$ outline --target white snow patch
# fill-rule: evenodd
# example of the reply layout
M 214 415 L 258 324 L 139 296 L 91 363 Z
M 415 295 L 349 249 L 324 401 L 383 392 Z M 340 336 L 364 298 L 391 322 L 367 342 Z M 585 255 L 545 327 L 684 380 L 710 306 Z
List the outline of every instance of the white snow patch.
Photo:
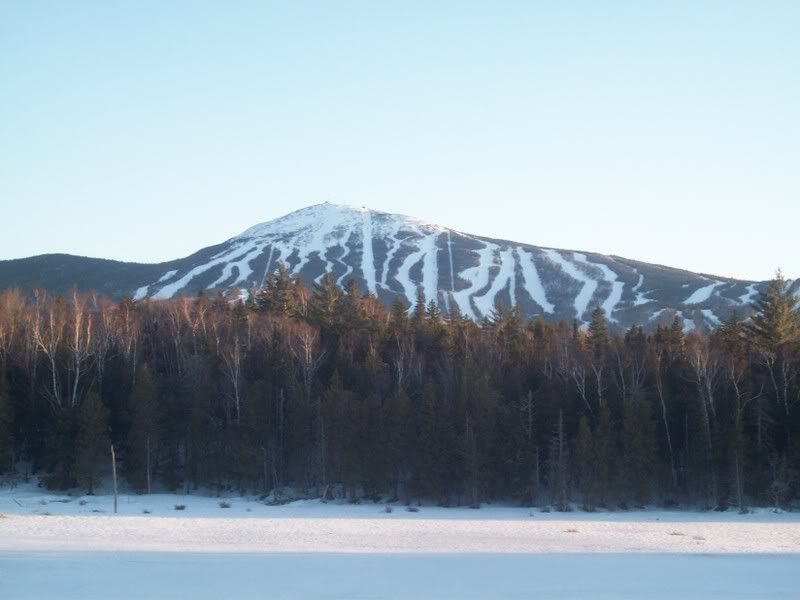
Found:
M 592 262 L 586 259 L 585 255 L 574 253 L 576 259 L 591 267 L 595 267 L 601 270 L 604 280 L 611 284 L 611 290 L 608 296 L 601 305 L 604 310 L 608 320 L 612 322 L 617 322 L 617 319 L 613 317 L 613 312 L 621 300 L 624 289 L 624 282 L 618 280 L 617 274 L 606 265 L 602 263 Z
M 344 262 L 345 258 L 351 253 L 351 247 L 347 244 L 343 244 L 344 251 L 342 256 L 337 259 L 345 268 L 345 272 L 336 280 L 337 285 L 342 286 L 345 278 L 349 276 L 353 271 L 353 266 Z
M 439 234 L 436 233 L 425 236 L 420 245 L 424 252 L 422 282 L 423 288 L 427 302 L 436 301 L 438 294 L 438 259 L 437 261 L 438 249 L 436 242 Z
M 714 327 L 718 327 L 721 323 L 720 319 L 716 316 L 712 310 L 708 309 L 701 309 L 701 312 L 706 320 Z
M 372 295 L 376 293 L 376 277 L 374 261 L 372 226 L 371 212 L 368 210 L 363 210 L 362 237 L 362 273 L 369 291 Z
M 168 299 L 172 297 L 192 280 L 197 276 L 207 271 L 216 265 L 224 263 L 249 251 L 257 245 L 254 241 L 250 240 L 236 245 L 232 248 L 207 263 L 197 266 L 190 270 L 179 279 L 161 288 L 153 297 L 156 299 Z
M 270 266 L 271 268 L 274 251 L 274 245 L 270 245 L 270 249 L 263 275 L 261 281 L 260 288 L 264 288 L 267 278 L 271 271 Z
M 452 249 L 452 242 L 451 233 L 448 229 L 447 234 L 447 238 L 448 250 L 450 273 L 450 290 L 451 292 L 455 290 L 455 282 L 454 265 Z M 449 300 L 448 303 L 449 306 Z
M 636 285 L 631 289 L 636 295 L 633 304 L 634 306 L 638 306 L 652 302 L 653 301 L 646 296 L 651 292 L 641 292 L 640 290 L 642 285 L 644 281 L 644 275 L 639 273 L 639 278 Z
M 175 270 L 170 270 L 165 273 L 158 279 L 156 283 L 163 283 L 172 278 L 179 271 Z
M 237 261 L 232 262 L 228 262 L 225 266 L 221 275 L 218 279 L 208 286 L 208 289 L 217 287 L 232 276 L 234 266 L 238 269 L 238 276 L 230 285 L 235 285 L 246 280 L 252 273 L 252 269 L 249 264 L 250 262 L 263 253 L 263 246 L 257 245 L 254 249 L 247 253 L 244 257 Z
M 556 306 L 548 301 L 545 290 L 540 278 L 535 264 L 533 255 L 519 246 L 517 253 L 523 276 L 525 288 L 532 300 L 542 307 L 544 312 L 552 314 Z
M 683 333 L 687 334 L 696 329 L 696 325 L 694 319 L 690 319 L 683 317 Z
M 552 249 L 541 249 L 547 258 L 562 268 L 563 271 L 572 278 L 584 284 L 574 300 L 574 305 L 577 319 L 582 321 L 585 313 L 598 285 L 597 281 L 588 276 L 571 262 L 567 260 L 558 252 Z M 577 253 L 573 253 L 573 258 L 579 262 L 586 262 L 586 258 L 583 254 Z
M 353 235 L 362 241 L 361 270 L 367 290 L 375 294 L 379 284 L 386 288 L 392 261 L 397 251 L 406 244 L 445 230 L 440 227 L 399 215 L 394 215 L 346 206 L 324 203 L 299 210 L 278 219 L 252 227 L 230 241 L 257 240 L 263 245 L 274 244 L 281 252 L 281 256 L 286 258 L 296 251 L 299 261 L 291 271 L 298 274 L 315 251 L 325 263 L 325 271 L 330 273 L 334 263 L 326 257 L 326 251 L 336 245 L 345 247 L 348 251 L 337 261 L 341 262 L 352 250 L 347 244 Z M 374 238 L 385 238 L 389 244 L 379 283 L 377 280 L 377 271 L 375 267 L 373 242 Z M 426 294 L 430 294 L 430 269 L 435 267 L 427 266 L 426 270 L 427 280 L 423 285 L 426 289 Z M 338 279 L 339 284 L 353 271 L 352 265 L 345 265 L 346 273 Z M 396 237 L 401 230 L 415 234 L 404 240 Z M 435 288 L 432 295 L 436 297 Z
M 136 301 L 144 299 L 147 295 L 149 287 L 150 286 L 146 285 L 138 288 L 135 292 L 132 299 Z
M 415 304 L 417 285 L 410 279 L 410 270 L 422 259 L 422 287 L 426 302 L 437 299 L 438 277 L 437 255 L 436 239 L 439 233 L 426 234 L 418 230 L 416 239 L 418 240 L 417 250 L 409 254 L 398 267 L 395 279 L 402 287 L 410 308 Z
M 489 269 L 494 260 L 494 255 L 498 246 L 490 242 L 484 242 L 484 247 L 475 251 L 478 256 L 478 265 L 463 270 L 458 274 L 460 278 L 469 283 L 469 287 L 453 293 L 453 298 L 458 305 L 461 313 L 477 321 L 478 319 L 470 301 L 471 296 L 488 285 L 490 276 Z
M 516 277 L 515 264 L 516 266 L 514 251 L 510 247 L 496 253 L 496 257 L 493 262 L 497 267 L 496 258 L 500 259 L 499 269 L 490 287 L 483 295 L 473 297 L 473 301 L 480 312 L 483 316 L 487 316 L 491 314 L 495 307 L 496 299 L 497 294 L 508 285 L 510 292 L 512 306 L 516 305 L 515 281 Z
M 668 308 L 663 308 L 656 311 L 650 316 L 648 320 L 650 321 L 654 321 L 660 319 L 660 318 L 664 313 L 675 312 L 674 309 Z
M 694 291 L 683 303 L 689 305 L 703 303 L 709 299 L 716 288 L 725 284 L 719 281 L 715 281 L 712 283 L 702 287 Z
M 758 285 L 754 283 L 747 286 L 746 293 L 740 296 L 738 300 L 740 304 L 747 305 L 752 304 L 752 303 L 758 294 L 757 286 Z
M 381 277 L 380 284 L 384 289 L 389 289 L 388 283 L 388 279 L 391 263 L 397 251 L 402 245 L 402 240 L 397 239 L 397 235 L 400 229 L 400 223 L 394 223 L 391 229 L 386 234 L 387 243 L 391 241 L 391 246 L 387 248 L 387 252 L 381 271 Z

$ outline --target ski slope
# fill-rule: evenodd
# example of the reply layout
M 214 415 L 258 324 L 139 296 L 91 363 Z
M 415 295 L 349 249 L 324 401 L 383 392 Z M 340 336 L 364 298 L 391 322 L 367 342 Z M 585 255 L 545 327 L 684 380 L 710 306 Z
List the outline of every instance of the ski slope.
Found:
M 180 260 L 164 264 L 164 271 L 150 281 L 138 280 L 129 292 L 135 300 L 170 298 L 202 289 L 235 288 L 248 289 L 262 285 L 282 261 L 290 275 L 304 279 L 308 285 L 318 284 L 326 274 L 342 287 L 355 280 L 362 291 L 378 296 L 387 306 L 399 299 L 410 309 L 421 292 L 426 303 L 435 302 L 446 316 L 457 307 L 464 316 L 477 321 L 490 317 L 499 304 L 519 307 L 523 319 L 544 315 L 553 320 L 577 320 L 585 324 L 595 306 L 603 307 L 610 322 L 621 329 L 653 323 L 655 315 L 669 308 L 689 319 L 696 304 L 706 311 L 702 327 L 712 327 L 754 300 L 762 283 L 717 279 L 645 263 L 634 263 L 614 256 L 543 248 L 468 234 L 405 216 L 336 204 L 327 203 L 310 206 L 250 228 L 219 245 Z

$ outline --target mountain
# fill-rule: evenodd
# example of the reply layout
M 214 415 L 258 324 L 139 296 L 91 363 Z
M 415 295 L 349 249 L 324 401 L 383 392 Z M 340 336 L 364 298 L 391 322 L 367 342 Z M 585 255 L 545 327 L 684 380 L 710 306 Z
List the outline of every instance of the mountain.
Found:
M 621 329 L 638 323 L 648 328 L 672 321 L 676 313 L 684 317 L 687 329 L 715 326 L 735 309 L 744 313 L 764 283 L 710 276 L 598 253 L 559 250 L 468 234 L 398 215 L 326 203 L 312 206 L 255 226 L 216 246 L 207 247 L 186 258 L 158 264 L 138 264 L 64 255 L 46 255 L 0 262 L 0 288 L 16 287 L 28 291 L 41 286 L 55 293 L 65 293 L 75 286 L 82 291 L 94 290 L 114 298 L 165 299 L 212 289 L 239 290 L 242 297 L 252 288 L 260 286 L 281 261 L 310 286 L 329 272 L 341 286 L 354 278 L 362 288 L 389 304 L 399 297 L 412 305 L 420 288 L 428 301 L 434 298 L 446 314 L 456 304 L 463 314 L 477 320 L 490 315 L 496 304 L 518 306 L 525 317 L 541 315 L 548 319 L 588 321 L 592 310 L 601 304 L 613 325 Z M 798 290 L 800 280 L 790 284 Z

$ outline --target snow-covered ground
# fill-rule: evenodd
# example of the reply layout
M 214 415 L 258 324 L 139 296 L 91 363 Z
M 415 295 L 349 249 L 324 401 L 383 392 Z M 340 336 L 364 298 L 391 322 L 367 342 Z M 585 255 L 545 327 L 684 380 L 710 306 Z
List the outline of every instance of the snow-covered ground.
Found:
M 485 505 L 482 509 L 420 507 L 418 513 L 379 504 L 344 505 L 311 500 L 270 507 L 254 498 L 216 498 L 192 495 L 120 495 L 117 516 L 110 496 L 62 496 L 29 485 L 0 489 L 0 598 L 143 598 L 147 597 L 240 598 L 532 598 L 796 598 L 795 580 L 800 564 L 800 515 L 762 510 L 747 515 L 656 510 L 603 513 L 545 513 L 537 509 Z
M 567 599 L 705 600 L 710 598 L 739 599 L 797 599 L 798 560 L 791 556 L 709 556 L 626 554 L 553 555 L 503 554 L 390 555 L 296 554 L 74 553 L 0 553 L 0 598 L 23 599 L 77 598 L 81 600 L 137 600 L 154 598 L 295 600 L 299 599 L 444 600 Z

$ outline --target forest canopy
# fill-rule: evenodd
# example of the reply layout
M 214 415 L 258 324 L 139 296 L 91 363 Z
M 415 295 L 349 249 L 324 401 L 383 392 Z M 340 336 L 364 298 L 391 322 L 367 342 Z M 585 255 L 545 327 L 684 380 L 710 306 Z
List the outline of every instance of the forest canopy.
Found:
M 204 295 L 165 301 L 111 301 L 95 295 L 52 297 L 42 290 L 29 297 L 14 291 L 0 293 L 0 473 L 37 476 L 52 489 L 82 488 L 90 494 L 110 469 L 110 446 L 114 444 L 121 473 L 130 489 L 144 493 L 156 489 L 209 490 L 338 497 L 357 501 L 364 497 L 473 506 L 496 500 L 567 509 L 625 508 L 654 503 L 745 510 L 750 503 L 790 507 L 800 492 L 800 311 L 780 274 L 757 299 L 747 320 L 734 314 L 713 331 L 685 333 L 682 319 L 646 332 L 641 326 L 617 334 L 599 307 L 585 329 L 573 323 L 524 322 L 514 308 L 498 306 L 490 319 L 477 324 L 454 312 L 445 318 L 436 302 L 387 307 L 352 283 L 343 291 L 327 276 L 311 291 L 281 268 L 245 302 Z

